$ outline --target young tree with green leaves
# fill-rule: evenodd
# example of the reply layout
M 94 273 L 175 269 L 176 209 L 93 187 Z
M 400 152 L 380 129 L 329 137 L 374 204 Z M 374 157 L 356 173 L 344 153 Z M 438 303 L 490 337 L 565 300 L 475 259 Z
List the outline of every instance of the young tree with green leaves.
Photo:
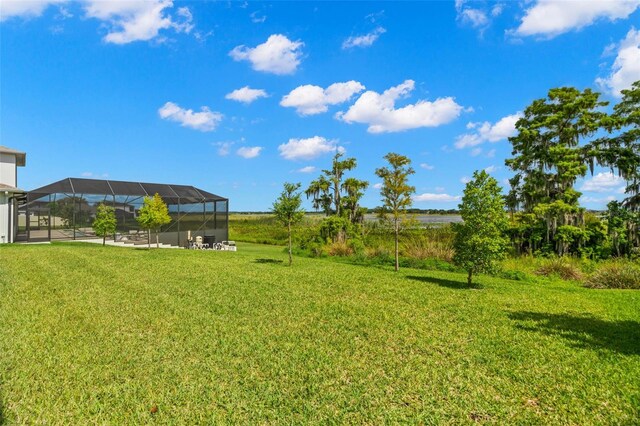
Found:
M 476 171 L 471 181 L 466 185 L 462 201 L 459 207 L 463 223 L 452 224 L 455 230 L 454 245 L 454 263 L 467 271 L 468 275 L 467 281 L 468 285 L 472 285 L 473 275 L 480 272 L 491 272 L 495 270 L 497 261 L 503 257 L 509 242 L 505 234 L 508 224 L 508 219 L 500 186 L 496 180 L 484 171 Z
M 106 235 L 113 235 L 115 232 L 117 223 L 114 208 L 103 203 L 100 203 L 97 208 L 96 216 L 93 222 L 92 227 L 97 236 L 103 237 L 103 246 L 106 245 Z
M 157 192 L 153 197 L 144 197 L 143 201 L 143 205 L 138 214 L 137 221 L 141 227 L 150 233 L 151 229 L 155 231 L 157 248 L 159 248 L 159 230 L 162 226 L 171 223 L 171 218 L 168 212 L 168 208 L 166 204 Z M 148 245 L 150 249 L 150 238 L 148 234 Z
M 284 190 L 273 204 L 272 210 L 278 222 L 287 227 L 288 233 L 288 245 L 289 267 L 292 263 L 292 227 L 304 218 L 305 212 L 301 206 L 302 202 L 301 197 L 301 193 L 297 192 L 301 185 L 300 183 L 284 183 Z
M 384 157 L 389 163 L 389 167 L 377 168 L 375 174 L 383 180 L 381 190 L 382 199 L 381 200 L 383 204 L 379 211 L 381 218 L 390 222 L 394 230 L 395 242 L 395 270 L 399 271 L 399 237 L 402 219 L 406 216 L 407 210 L 412 204 L 412 194 L 415 193 L 415 187 L 408 185 L 408 177 L 416 172 L 411 166 L 411 161 L 408 157 L 395 153 L 389 153 Z

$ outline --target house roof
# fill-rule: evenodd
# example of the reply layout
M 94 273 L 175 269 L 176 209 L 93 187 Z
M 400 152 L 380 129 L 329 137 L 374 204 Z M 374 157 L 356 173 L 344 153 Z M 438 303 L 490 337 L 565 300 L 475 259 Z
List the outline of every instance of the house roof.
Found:
M 1 183 L 0 184 L 0 191 L 2 192 L 21 193 L 26 193 L 26 191 L 24 191 L 18 188 L 8 185 Z
M 135 182 L 78 178 L 66 178 L 64 179 L 28 192 L 28 200 L 32 201 L 47 195 L 58 193 L 82 195 L 94 194 L 120 196 L 153 196 L 156 192 L 168 203 L 178 203 L 182 204 L 217 201 L 224 201 L 228 199 L 192 186 L 182 185 Z
M 25 166 L 26 162 L 26 153 L 21 151 L 19 151 L 0 145 L 0 153 L 8 154 L 12 154 L 15 155 L 16 159 L 16 165 L 19 166 Z

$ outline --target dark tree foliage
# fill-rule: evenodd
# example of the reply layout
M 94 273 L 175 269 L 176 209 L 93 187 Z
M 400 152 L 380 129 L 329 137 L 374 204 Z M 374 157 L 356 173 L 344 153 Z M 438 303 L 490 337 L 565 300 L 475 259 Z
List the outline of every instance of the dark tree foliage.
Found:
M 595 162 L 603 166 L 611 168 L 627 181 L 626 192 L 627 198 L 623 201 L 623 206 L 633 211 L 640 211 L 640 80 L 633 83 L 630 89 L 621 91 L 622 95 L 621 101 L 613 107 L 613 112 L 604 123 L 604 127 L 611 135 L 596 140 L 588 148 L 588 154 L 591 168 Z
M 59 217 L 65 227 L 74 227 L 83 226 L 89 223 L 91 214 L 91 209 L 86 199 L 76 196 L 69 196 L 56 201 L 49 203 L 50 212 L 52 216 Z
M 565 252 L 568 245 L 581 238 L 579 230 L 583 220 L 583 210 L 579 206 L 578 199 L 582 193 L 575 190 L 574 185 L 578 178 L 585 176 L 587 169 L 585 160 L 583 139 L 592 135 L 600 129 L 607 115 L 599 109 L 608 104 L 599 100 L 599 94 L 588 89 L 582 92 L 574 88 L 563 87 L 549 90 L 547 98 L 535 100 L 524 112 L 524 116 L 516 123 L 517 135 L 508 139 L 513 145 L 513 158 L 506 160 L 506 165 L 514 171 L 515 175 L 510 181 L 512 188 L 506 199 L 512 211 L 520 208 L 527 213 L 532 213 L 546 224 L 543 240 L 547 245 L 555 244 L 554 248 L 560 255 Z
M 505 199 L 512 214 L 509 234 L 516 251 L 532 253 L 538 251 L 555 252 L 559 255 L 571 253 L 594 257 L 605 257 L 609 255 L 628 255 L 638 244 L 638 211 L 640 207 L 640 80 L 627 90 L 623 90 L 620 102 L 613 106 L 612 114 L 607 114 L 602 108 L 609 104 L 599 99 L 599 94 L 588 89 L 583 91 L 572 88 L 550 89 L 547 98 L 534 101 L 525 111 L 524 117 L 516 123 L 517 135 L 509 139 L 513 146 L 513 157 L 505 162 L 515 173 L 511 181 L 511 190 Z M 595 164 L 609 168 L 627 181 L 626 197 L 622 204 L 612 203 L 604 222 L 592 215 L 586 215 L 578 200 L 581 194 L 574 187 L 577 179 L 585 176 L 589 169 L 593 175 Z

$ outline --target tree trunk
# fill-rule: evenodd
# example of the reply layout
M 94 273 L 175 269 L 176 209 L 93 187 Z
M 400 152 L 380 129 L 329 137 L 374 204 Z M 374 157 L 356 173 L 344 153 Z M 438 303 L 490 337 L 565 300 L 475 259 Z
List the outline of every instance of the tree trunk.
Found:
M 288 223 L 288 250 L 289 262 L 289 266 L 293 265 L 292 264 L 292 246 L 291 227 L 291 223 Z
M 399 238 L 399 233 L 398 222 L 396 218 L 394 225 L 395 229 L 395 271 L 399 270 L 399 246 L 398 242 Z
M 156 243 L 158 249 L 159 247 L 159 233 L 157 229 L 155 233 L 156 237 Z
M 148 248 L 149 250 L 150 248 L 150 229 L 148 229 L 147 232 Z
M 470 270 L 472 269 L 468 270 L 468 273 L 467 282 L 469 286 L 472 286 L 472 270 Z
M 341 213 L 340 189 L 339 186 L 339 178 L 338 178 L 334 180 L 334 199 L 336 210 L 336 216 L 340 217 Z
M 103 246 L 107 245 L 106 244 L 106 232 L 103 236 Z

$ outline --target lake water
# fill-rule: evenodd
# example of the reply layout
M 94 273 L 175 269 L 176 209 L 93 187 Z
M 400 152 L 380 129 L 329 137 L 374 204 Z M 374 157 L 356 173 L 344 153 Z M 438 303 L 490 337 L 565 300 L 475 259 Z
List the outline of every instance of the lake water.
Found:
M 462 222 L 461 215 L 422 215 L 419 214 L 411 216 L 423 224 L 438 224 L 457 223 Z M 370 221 L 377 220 L 377 216 L 373 214 L 365 214 L 365 220 Z

